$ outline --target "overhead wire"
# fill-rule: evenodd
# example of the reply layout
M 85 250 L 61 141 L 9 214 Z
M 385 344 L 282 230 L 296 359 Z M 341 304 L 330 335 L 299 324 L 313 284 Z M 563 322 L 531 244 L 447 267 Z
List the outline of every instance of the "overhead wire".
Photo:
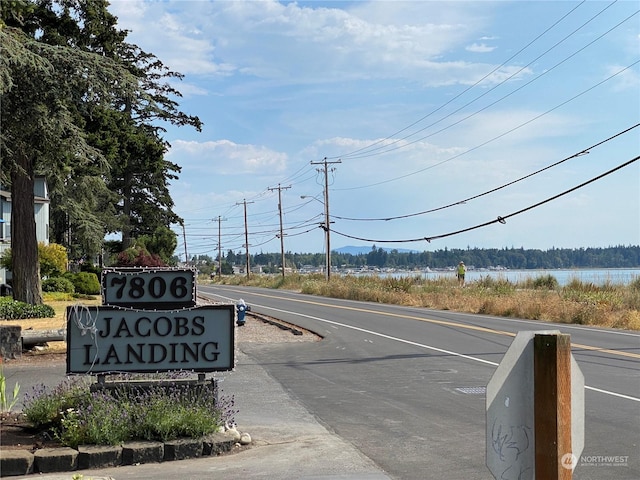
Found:
M 370 145 L 345 154 L 342 158 L 347 157 L 353 159 L 373 155 L 371 148 L 390 139 L 397 134 L 404 132 L 441 110 L 481 83 L 529 47 L 561 22 L 578 8 L 586 2 L 582 1 L 553 24 L 504 62 L 473 84 L 447 102 L 428 114 L 404 128 L 384 139 L 375 142 Z M 510 133 L 536 120 L 545 114 L 549 113 L 593 89 L 612 78 L 623 71 L 628 69 L 640 62 L 639 60 L 620 72 L 609 77 L 601 82 L 544 113 L 539 115 L 528 121 L 490 140 L 472 148 L 460 154 L 438 163 L 412 173 L 389 180 L 365 186 L 342 189 L 337 190 L 350 190 L 360 188 L 365 188 L 396 180 L 425 171 L 436 166 L 459 157 L 477 149 Z M 455 203 L 423 212 L 393 217 L 388 217 L 384 219 L 358 219 L 345 217 L 333 216 L 335 218 L 347 220 L 360 220 L 365 221 L 384 220 L 384 221 L 420 215 L 433 211 L 455 206 L 501 189 L 518 182 L 575 157 L 571 156 L 545 168 L 497 188 Z M 388 148 L 389 146 L 411 137 L 440 122 L 474 102 L 485 96 L 489 92 L 486 92 L 454 112 L 444 117 L 437 122 L 421 129 L 392 143 L 378 149 Z M 307 164 L 299 169 L 288 178 L 292 181 L 297 180 L 307 174 L 312 174 L 300 181 L 307 181 L 314 177 L 318 178 L 316 173 L 312 172 Z M 638 13 L 637 11 L 631 15 L 617 25 L 557 64 L 552 69 L 567 61 L 571 58 Z M 529 65 L 543 56 L 594 19 L 617 2 L 613 2 L 569 35 L 539 56 L 533 61 L 528 64 Z M 541 77 L 550 71 L 549 70 L 534 79 L 526 83 L 519 88 L 498 100 L 498 102 L 512 95 Z M 450 128 L 496 104 L 497 100 L 475 113 L 466 117 L 461 120 L 450 125 L 444 128 Z M 263 200 L 267 191 L 262 191 L 250 198 L 254 201 Z M 398 148 L 402 148 L 422 140 L 442 131 L 445 129 L 439 131 L 416 140 L 405 144 Z M 374 154 L 377 155 L 390 152 L 397 148 L 394 148 Z M 229 207 L 228 211 L 233 211 L 234 208 L 238 208 L 240 204 L 236 204 Z M 254 217 L 258 215 L 270 215 L 269 211 L 262 214 L 252 214 L 249 216 Z M 294 234 L 287 234 L 291 236 L 307 233 L 314 229 Z M 522 71 L 521 69 L 507 79 L 508 80 Z M 507 80 L 493 87 L 490 91 L 503 84 Z M 361 156 L 355 155 L 360 152 Z M 274 212 L 273 217 L 278 214 Z M 270 232 L 261 232 L 266 234 Z M 240 236 L 239 232 L 236 236 Z M 595 148 L 595 146 L 589 148 Z
M 520 54 L 545 35 L 586 2 L 586 0 L 584 0 L 577 5 L 528 43 L 514 54 L 481 78 L 473 84 L 468 87 L 434 110 L 405 127 L 380 140 L 376 141 L 369 145 L 344 154 L 337 157 L 329 157 L 333 159 L 338 158 L 349 158 L 358 153 L 369 149 L 385 141 L 390 140 L 399 134 L 418 124 L 436 113 L 455 101 L 474 88 L 479 85 L 485 80 L 505 66 Z M 500 85 L 505 82 L 501 82 L 497 85 Z
M 344 191 L 361 189 L 388 183 L 408 177 L 428 170 L 468 154 L 485 146 L 521 128 L 558 109 L 584 95 L 628 70 L 640 63 L 640 59 L 625 67 L 594 85 L 548 110 L 492 138 L 467 150 L 424 168 L 410 173 L 389 179 L 375 183 L 361 186 L 336 189 L 334 190 Z M 479 112 L 477 112 L 457 122 L 459 123 Z M 425 137 L 416 141 L 424 140 Z
M 610 141 L 627 133 L 636 128 L 640 127 L 640 122 L 603 140 L 561 160 L 514 180 L 484 192 L 452 203 L 442 206 L 414 213 L 382 218 L 359 218 L 345 217 L 332 214 L 332 218 L 351 221 L 388 221 L 419 216 L 464 204 L 471 201 L 498 191 L 562 164 L 570 160 L 587 154 L 592 150 Z
M 497 223 L 505 224 L 507 219 L 521 214 L 557 199 L 574 191 L 584 187 L 638 161 L 640 156 L 636 156 L 622 164 L 589 180 L 535 204 L 525 208 L 509 214 L 500 216 L 493 220 L 452 232 L 443 234 L 410 239 L 398 240 L 372 239 L 359 237 L 350 235 L 331 229 L 331 232 L 347 238 L 369 242 L 378 243 L 409 243 L 421 241 L 425 241 L 430 242 L 434 240 L 444 238 L 488 226 Z

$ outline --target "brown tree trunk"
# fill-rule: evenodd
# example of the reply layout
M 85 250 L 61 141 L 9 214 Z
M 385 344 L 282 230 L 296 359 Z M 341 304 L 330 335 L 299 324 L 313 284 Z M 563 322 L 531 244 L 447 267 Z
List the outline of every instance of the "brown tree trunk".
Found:
M 38 246 L 36 234 L 34 199 L 34 179 L 33 164 L 26 154 L 16 154 L 18 164 L 11 174 L 11 234 L 13 294 L 15 300 L 35 305 L 43 303 L 38 254 Z

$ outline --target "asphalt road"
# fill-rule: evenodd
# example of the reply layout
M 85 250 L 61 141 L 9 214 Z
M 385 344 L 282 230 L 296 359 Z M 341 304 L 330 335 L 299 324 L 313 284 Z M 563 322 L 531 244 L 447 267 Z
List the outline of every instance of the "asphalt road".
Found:
M 572 353 L 585 377 L 585 443 L 572 478 L 579 480 L 640 479 L 640 334 L 636 332 L 547 323 L 315 297 L 279 290 L 224 286 L 198 286 L 199 294 L 232 301 L 242 298 L 257 312 L 273 316 L 311 330 L 325 337 L 321 342 L 300 344 L 256 345 L 244 350 L 328 428 L 353 445 L 394 479 L 493 479 L 485 464 L 486 407 L 484 389 L 518 331 L 557 329 L 571 335 Z

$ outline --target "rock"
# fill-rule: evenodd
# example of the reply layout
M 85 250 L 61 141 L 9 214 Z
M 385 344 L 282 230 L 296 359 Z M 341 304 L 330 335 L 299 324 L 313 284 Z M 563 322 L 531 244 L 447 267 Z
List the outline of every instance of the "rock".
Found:
M 247 445 L 251 444 L 252 440 L 251 437 L 249 433 L 248 433 L 245 432 L 240 435 L 239 443 L 242 445 Z
M 230 428 L 225 431 L 225 435 L 229 436 L 233 438 L 234 442 L 239 442 L 241 437 L 241 435 L 239 431 L 234 427 Z

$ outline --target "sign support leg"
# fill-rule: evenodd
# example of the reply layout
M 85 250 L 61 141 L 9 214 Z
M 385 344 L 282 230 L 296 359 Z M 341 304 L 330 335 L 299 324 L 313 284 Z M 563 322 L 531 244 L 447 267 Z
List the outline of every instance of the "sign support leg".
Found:
M 570 336 L 565 334 L 535 334 L 534 339 L 534 421 L 535 443 L 535 480 L 571 480 L 573 471 L 565 455 L 569 454 L 569 461 L 572 450 L 571 425 L 571 363 Z

